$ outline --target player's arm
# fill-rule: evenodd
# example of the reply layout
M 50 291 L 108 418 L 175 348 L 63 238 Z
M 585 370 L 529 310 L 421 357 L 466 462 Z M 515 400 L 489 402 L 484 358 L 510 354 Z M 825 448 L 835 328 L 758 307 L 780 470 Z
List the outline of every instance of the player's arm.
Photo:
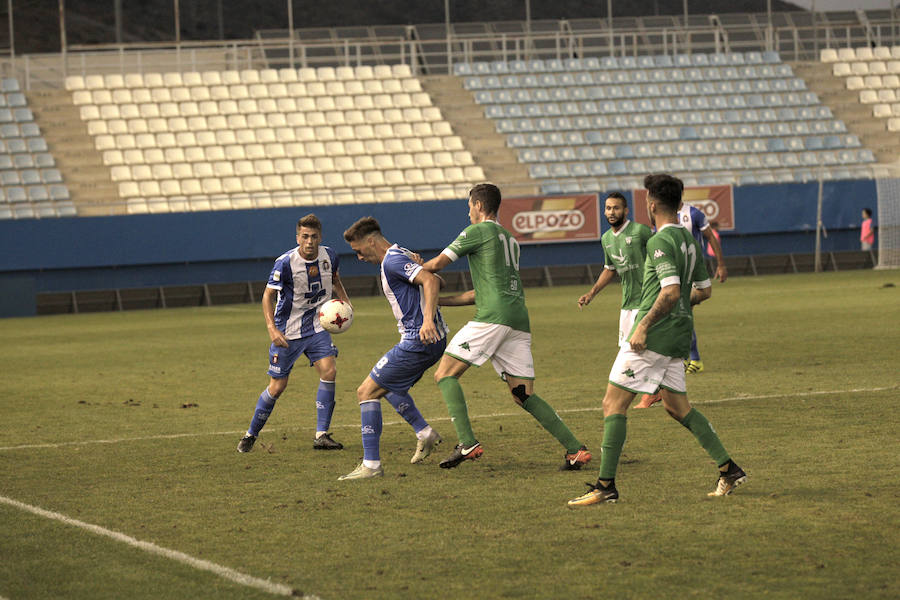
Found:
M 697 288 L 695 287 L 691 289 L 690 299 L 690 304 L 693 306 L 699 304 L 704 301 L 710 298 L 712 291 L 712 287 Z
M 725 282 L 728 276 L 723 254 L 719 240 L 715 236 L 711 227 L 702 230 L 702 233 L 707 242 L 713 250 L 717 263 L 716 273 L 715 276 L 721 282 Z
M 451 258 L 445 254 L 441 253 L 423 264 L 423 269 L 432 273 L 440 271 L 452 262 Z
M 635 329 L 629 340 L 632 349 L 636 352 L 643 352 L 646 348 L 646 341 L 647 333 L 652 326 L 671 311 L 680 297 L 681 292 L 679 283 L 674 283 L 661 288 L 660 292 L 651 308 L 638 324 Z
M 271 342 L 280 347 L 288 347 L 288 343 L 286 338 L 283 333 L 275 325 L 274 313 L 278 290 L 266 286 L 262 300 L 262 307 L 267 329 Z
M 442 286 L 442 282 L 438 276 L 421 268 L 411 282 L 414 284 L 421 287 L 424 299 L 423 316 L 423 322 L 419 334 L 420 339 L 423 343 L 430 344 L 435 342 L 440 338 L 440 334 L 437 330 L 435 323 L 435 319 L 438 303 L 438 295 L 439 291 Z
M 332 283 L 333 293 L 342 301 L 352 306 L 352 304 L 339 276 L 338 272 L 333 272 L 332 277 Z
M 589 304 L 595 296 L 607 286 L 614 278 L 614 270 L 606 267 L 597 279 L 589 292 L 581 296 L 578 300 L 578 306 L 581 308 Z
M 439 306 L 463 306 L 475 304 L 475 290 L 470 290 L 459 295 L 439 297 Z

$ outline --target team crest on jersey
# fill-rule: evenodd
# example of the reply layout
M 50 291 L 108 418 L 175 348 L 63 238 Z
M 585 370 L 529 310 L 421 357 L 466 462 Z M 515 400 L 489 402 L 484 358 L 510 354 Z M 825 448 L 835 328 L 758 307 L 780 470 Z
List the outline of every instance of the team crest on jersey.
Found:
M 629 236 L 626 236 L 625 238 L 626 244 L 630 245 L 632 240 L 633 239 Z
M 404 271 L 407 276 L 408 276 L 419 266 L 415 263 L 411 262 L 404 264 Z
M 272 277 L 274 281 L 280 281 L 281 276 L 281 272 L 279 271 L 274 271 Z
M 278 362 L 278 354 L 276 353 L 272 355 L 272 364 L 277 364 Z
M 319 274 L 319 269 L 317 265 L 311 265 L 308 269 L 308 273 L 309 277 L 317 277 Z
M 328 260 L 323 260 L 322 263 L 322 268 L 324 271 L 328 271 L 330 268 L 330 266 Z
M 655 259 L 659 259 L 660 257 L 665 256 L 665 253 L 660 249 L 656 249 L 658 250 L 655 250 L 653 255 Z

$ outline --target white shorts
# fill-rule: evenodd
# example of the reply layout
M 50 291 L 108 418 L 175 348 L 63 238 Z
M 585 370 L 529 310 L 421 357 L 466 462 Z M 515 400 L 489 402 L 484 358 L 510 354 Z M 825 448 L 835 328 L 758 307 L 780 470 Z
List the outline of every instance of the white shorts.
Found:
M 523 379 L 534 379 L 534 367 L 531 349 L 531 334 L 513 329 L 505 325 L 470 321 L 456 333 L 447 346 L 445 354 L 469 364 L 477 366 L 483 365 L 486 360 L 490 359 L 495 370 L 501 377 L 508 375 Z
M 609 382 L 626 390 L 637 393 L 653 394 L 664 388 L 670 391 L 682 394 L 686 394 L 686 385 L 683 359 L 665 356 L 649 350 L 639 354 L 630 349 L 630 345 L 626 344 L 619 352 L 612 367 L 609 377 Z
M 620 314 L 618 336 L 618 343 L 619 347 L 624 347 L 627 343 L 628 338 L 635 321 L 635 318 L 639 309 L 621 309 Z

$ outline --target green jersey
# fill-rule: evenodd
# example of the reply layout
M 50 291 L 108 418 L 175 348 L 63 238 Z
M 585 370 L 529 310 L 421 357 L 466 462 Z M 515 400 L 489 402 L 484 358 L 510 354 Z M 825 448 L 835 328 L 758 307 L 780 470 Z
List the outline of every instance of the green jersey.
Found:
M 640 304 L 647 241 L 651 237 L 652 233 L 649 227 L 635 222 L 627 221 L 616 231 L 610 229 L 602 235 L 601 241 L 605 256 L 605 268 L 616 271 L 621 281 L 622 287 L 622 303 L 621 308 L 625 310 L 638 308 Z
M 635 320 L 635 327 L 651 308 L 663 287 L 675 284 L 680 285 L 680 296 L 670 312 L 651 326 L 647 334 L 646 348 L 661 355 L 677 358 L 688 358 L 691 344 L 693 321 L 690 297 L 692 287 L 705 288 L 711 285 L 701 249 L 689 230 L 680 225 L 666 224 L 647 242 L 647 253 L 643 278 L 641 302 Z
M 467 255 L 475 292 L 476 311 L 473 321 L 506 325 L 516 330 L 530 332 L 529 319 L 519 272 L 520 248 L 515 238 L 495 221 L 488 220 L 468 226 L 442 253 L 454 261 Z

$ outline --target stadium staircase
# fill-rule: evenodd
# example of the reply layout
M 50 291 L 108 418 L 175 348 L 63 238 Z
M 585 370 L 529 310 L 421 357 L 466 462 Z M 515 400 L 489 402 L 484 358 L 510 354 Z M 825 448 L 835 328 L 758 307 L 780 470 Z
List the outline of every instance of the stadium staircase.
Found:
M 451 76 L 430 76 L 422 78 L 423 88 L 441 108 L 445 117 L 457 134 L 461 137 L 466 148 L 470 149 L 476 164 L 481 166 L 488 181 L 501 182 L 516 195 L 536 194 L 540 192 L 538 183 L 530 177 L 527 166 L 519 162 L 515 152 L 507 144 L 505 135 L 498 133 L 493 122 L 485 116 L 484 109 L 475 102 L 471 93 L 463 87 L 462 78 Z
M 96 149 L 84 123 L 80 117 L 78 108 L 72 104 L 69 92 L 52 90 L 39 90 L 26 93 L 36 119 L 40 124 L 49 148 L 65 178 L 76 212 L 81 216 L 125 214 L 125 206 L 121 203 L 116 186 L 111 180 L 109 168 L 103 164 L 101 155 Z

